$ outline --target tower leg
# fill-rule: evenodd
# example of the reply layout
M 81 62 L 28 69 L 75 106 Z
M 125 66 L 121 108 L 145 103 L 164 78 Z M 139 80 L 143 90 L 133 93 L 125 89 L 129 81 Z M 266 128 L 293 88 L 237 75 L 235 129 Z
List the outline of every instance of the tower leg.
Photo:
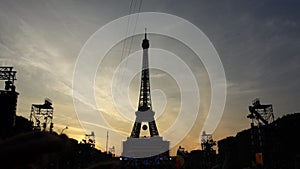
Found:
M 151 137 L 154 136 L 158 135 L 158 132 L 155 121 L 151 121 L 150 123 L 149 121 L 149 129 Z
M 135 122 L 134 125 L 131 135 L 131 137 L 136 138 L 138 138 L 140 134 L 141 124 L 140 122 Z

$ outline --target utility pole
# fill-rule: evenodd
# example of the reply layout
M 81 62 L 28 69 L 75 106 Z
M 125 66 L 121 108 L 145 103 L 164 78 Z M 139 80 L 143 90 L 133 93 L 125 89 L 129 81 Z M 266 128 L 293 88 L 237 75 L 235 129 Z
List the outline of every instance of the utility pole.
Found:
M 107 131 L 106 144 L 106 153 L 109 154 L 108 151 L 108 140 L 109 136 L 108 135 L 108 131 Z

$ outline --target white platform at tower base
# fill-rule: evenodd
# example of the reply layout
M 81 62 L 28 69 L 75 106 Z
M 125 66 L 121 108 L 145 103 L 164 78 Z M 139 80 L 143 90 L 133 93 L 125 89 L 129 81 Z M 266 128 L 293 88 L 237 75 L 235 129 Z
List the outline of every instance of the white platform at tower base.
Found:
M 162 137 L 158 136 L 154 136 L 152 137 L 148 137 L 134 138 L 128 137 L 126 141 L 123 141 L 123 151 L 121 156 L 131 158 L 143 158 L 155 156 L 169 151 L 170 142 L 168 141 L 164 141 Z

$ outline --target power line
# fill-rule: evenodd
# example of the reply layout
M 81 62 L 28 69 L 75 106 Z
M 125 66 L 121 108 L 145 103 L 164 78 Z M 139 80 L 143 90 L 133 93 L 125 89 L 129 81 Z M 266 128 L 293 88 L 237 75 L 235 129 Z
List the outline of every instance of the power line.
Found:
M 131 14 L 136 13 L 137 13 L 136 19 L 133 25 L 133 31 L 131 35 L 129 40 L 130 40 L 129 44 L 128 51 L 127 55 L 125 55 L 125 48 L 127 47 L 127 43 L 128 39 L 126 38 L 123 43 L 122 49 L 122 53 L 121 57 L 120 62 L 121 63 L 123 59 L 130 55 L 132 47 L 133 40 L 134 36 L 133 35 L 135 34 L 138 20 L 143 0 L 140 0 L 139 6 L 138 3 L 138 0 L 131 0 L 129 12 L 129 16 L 127 22 L 126 30 L 126 34 L 125 37 L 127 37 L 130 33 L 130 26 L 129 28 L 131 21 L 132 17 Z M 124 70 L 122 71 L 121 80 L 118 82 L 120 83 L 124 82 L 123 81 L 125 71 Z M 123 69 L 125 69 L 127 66 L 127 60 L 125 60 L 125 65 L 124 63 Z M 138 10 L 136 12 L 136 6 L 138 5 Z M 120 69 L 122 68 L 121 66 Z

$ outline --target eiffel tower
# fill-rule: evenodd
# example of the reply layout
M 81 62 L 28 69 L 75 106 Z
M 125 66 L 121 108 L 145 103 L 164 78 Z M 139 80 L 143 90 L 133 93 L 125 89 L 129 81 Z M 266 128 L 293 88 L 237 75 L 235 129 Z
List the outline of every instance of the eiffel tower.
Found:
M 143 52 L 141 80 L 138 106 L 138 110 L 135 113 L 136 117 L 130 137 L 128 137 L 126 141 L 123 141 L 123 151 L 121 156 L 125 157 L 134 158 L 141 158 L 159 156 L 161 157 L 162 153 L 165 156 L 169 156 L 169 149 L 170 141 L 164 141 L 159 135 L 154 116 L 155 112 L 152 109 L 151 97 L 150 82 L 149 61 L 148 54 L 148 50 L 150 46 L 146 31 L 142 43 Z M 145 136 L 141 137 L 141 129 L 149 132 L 150 137 Z
M 133 127 L 131 134 L 131 137 L 135 138 L 139 138 L 140 136 L 141 126 L 142 122 L 144 122 L 148 123 L 150 135 L 151 137 L 159 135 L 155 121 L 154 116 L 154 112 L 152 111 L 151 96 L 150 87 L 149 68 L 148 57 L 149 41 L 147 38 L 147 33 L 145 33 L 145 37 L 142 43 L 143 52 L 142 65 L 141 83 L 140 88 L 139 102 L 138 106 L 138 110 L 136 113 L 136 120 Z M 143 130 L 147 130 L 148 127 L 145 125 L 143 125 Z

